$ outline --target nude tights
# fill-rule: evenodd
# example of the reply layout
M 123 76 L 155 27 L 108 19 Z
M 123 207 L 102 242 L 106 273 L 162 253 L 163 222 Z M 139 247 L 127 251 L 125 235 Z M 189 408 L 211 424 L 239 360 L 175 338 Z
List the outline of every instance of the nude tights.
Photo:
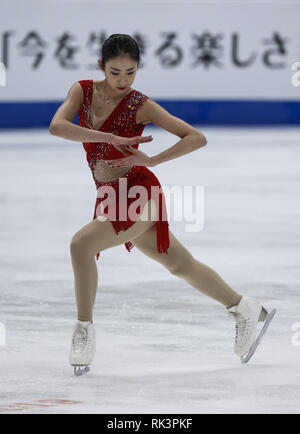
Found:
M 211 268 L 198 260 L 186 249 L 169 229 L 170 246 L 167 254 L 158 252 L 156 241 L 156 221 L 150 217 L 156 211 L 154 202 L 150 200 L 145 208 L 140 219 L 129 228 L 116 234 L 110 221 L 95 219 L 80 229 L 72 238 L 70 249 L 75 285 L 75 290 L 78 314 L 78 321 L 92 321 L 98 283 L 98 270 L 95 257 L 96 253 L 123 244 L 128 241 L 132 241 L 135 247 L 149 257 L 163 265 L 171 274 L 184 280 L 197 290 L 227 307 L 236 306 L 243 297 L 236 292 L 222 279 L 220 275 Z

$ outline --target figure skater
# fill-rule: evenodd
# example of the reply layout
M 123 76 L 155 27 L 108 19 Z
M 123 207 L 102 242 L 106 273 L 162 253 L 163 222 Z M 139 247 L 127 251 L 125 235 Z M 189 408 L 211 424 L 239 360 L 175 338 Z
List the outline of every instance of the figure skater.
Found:
M 78 314 L 71 343 L 70 364 L 74 366 L 75 376 L 87 372 L 94 358 L 96 342 L 93 313 L 98 283 L 97 259 L 102 251 L 123 244 L 129 252 L 134 246 L 146 255 L 163 265 L 172 275 L 183 279 L 199 291 L 225 306 L 228 312 L 236 321 L 235 352 L 244 364 L 249 361 L 275 313 L 275 309 L 269 313 L 256 299 L 241 295 L 234 290 L 211 268 L 198 260 L 182 245 L 169 228 L 164 195 L 157 177 L 148 168 L 192 152 L 206 145 L 206 137 L 198 130 L 182 120 L 172 115 L 149 97 L 132 88 L 140 62 L 139 44 L 130 36 L 125 34 L 114 34 L 104 41 L 102 48 L 102 58 L 97 61 L 105 76 L 105 80 L 80 80 L 72 85 L 65 101 L 58 109 L 51 122 L 49 129 L 51 134 L 70 140 L 82 142 L 97 190 L 97 197 L 92 221 L 76 232 L 71 240 L 70 251 L 75 283 L 75 290 Z M 146 124 L 150 122 L 178 136 L 180 140 L 173 146 L 160 154 L 150 157 L 139 149 L 138 144 L 152 141 L 152 136 L 141 137 Z M 127 193 L 134 187 L 142 187 L 148 194 L 142 196 L 133 218 L 128 212 L 135 199 Z M 77 112 L 79 117 L 80 127 L 72 123 Z M 126 213 L 125 218 L 120 218 L 120 208 Z M 264 324 L 259 332 L 259 322 Z M 153 194 L 154 186 L 159 194 Z

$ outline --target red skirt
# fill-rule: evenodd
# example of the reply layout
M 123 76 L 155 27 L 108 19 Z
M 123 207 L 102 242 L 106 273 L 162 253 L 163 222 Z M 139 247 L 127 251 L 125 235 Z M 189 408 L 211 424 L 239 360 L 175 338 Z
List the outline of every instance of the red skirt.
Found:
M 158 211 L 156 223 L 157 245 L 157 249 L 159 253 L 168 253 L 169 243 L 169 229 L 165 197 L 158 179 L 146 166 L 133 166 L 125 176 L 116 180 L 108 182 L 100 182 L 94 178 L 97 189 L 97 197 L 95 206 L 93 220 L 102 215 L 110 220 L 117 234 L 122 230 L 126 231 L 130 227 L 138 220 L 143 211 L 144 206 L 151 198 L 155 201 Z M 128 213 L 131 204 L 138 200 L 139 205 L 134 207 L 134 212 Z M 130 252 L 134 245 L 131 241 L 125 243 L 126 249 Z M 138 192 L 139 186 L 143 187 L 143 193 Z M 95 255 L 98 261 L 100 252 Z M 106 192 L 106 187 L 113 187 L 113 189 L 108 188 Z M 137 200 L 136 193 L 140 195 Z

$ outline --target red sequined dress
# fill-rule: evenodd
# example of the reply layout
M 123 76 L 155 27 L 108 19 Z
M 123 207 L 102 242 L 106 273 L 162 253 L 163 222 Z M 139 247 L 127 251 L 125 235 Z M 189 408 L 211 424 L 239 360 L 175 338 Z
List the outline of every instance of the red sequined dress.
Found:
M 100 182 L 95 175 L 95 167 L 98 160 L 111 160 L 124 157 L 124 154 L 117 150 L 113 145 L 103 142 L 83 142 L 83 146 L 86 152 L 86 158 L 93 176 L 97 191 L 97 195 L 93 219 L 96 219 L 101 213 L 99 204 L 110 195 L 105 192 L 105 198 L 98 194 L 98 189 L 104 186 L 110 186 L 114 188 L 116 201 L 114 203 L 116 219 L 112 219 L 108 218 L 111 222 L 117 234 L 122 230 L 126 231 L 126 229 L 133 225 L 136 221 L 129 218 L 128 213 L 126 219 L 119 219 L 119 202 L 126 201 L 127 205 L 127 213 L 130 206 L 137 198 L 128 196 L 128 192 L 131 187 L 140 185 L 146 188 L 148 196 L 147 201 L 153 198 L 159 211 L 156 223 L 157 245 L 157 249 L 159 253 L 168 253 L 169 243 L 169 231 L 165 197 L 158 179 L 146 166 L 133 166 L 122 178 L 118 178 L 108 182 Z M 141 136 L 146 125 L 136 125 L 136 113 L 138 109 L 149 97 L 136 90 L 133 90 L 123 98 L 106 119 L 98 131 L 110 133 L 118 136 L 127 137 Z M 91 104 L 93 92 L 93 80 L 81 80 L 79 82 L 82 87 L 84 95 L 84 100 L 82 105 L 78 112 L 80 126 L 94 130 L 91 119 Z M 141 206 L 137 207 L 136 214 L 141 215 L 146 202 L 144 201 Z M 125 248 L 129 251 L 135 246 L 131 241 L 125 243 Z M 119 180 L 124 181 L 126 177 L 127 182 L 122 186 L 126 185 L 126 189 L 120 189 Z M 151 186 L 156 186 L 158 194 L 153 195 L 151 191 Z M 139 143 L 132 146 L 138 150 Z M 100 255 L 100 251 L 96 256 L 97 260 Z M 106 211 L 107 207 L 103 211 L 103 216 Z M 125 193 L 127 197 L 124 198 Z

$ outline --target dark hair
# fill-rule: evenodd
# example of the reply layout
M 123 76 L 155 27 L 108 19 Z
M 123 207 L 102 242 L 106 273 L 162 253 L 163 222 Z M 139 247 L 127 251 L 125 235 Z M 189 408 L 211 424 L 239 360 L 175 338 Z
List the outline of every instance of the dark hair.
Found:
M 117 57 L 121 55 L 128 54 L 133 60 L 137 62 L 138 66 L 140 61 L 140 50 L 136 40 L 129 35 L 125 34 L 113 34 L 105 40 L 102 46 L 102 56 L 103 68 L 105 68 L 105 64 L 111 59 Z

